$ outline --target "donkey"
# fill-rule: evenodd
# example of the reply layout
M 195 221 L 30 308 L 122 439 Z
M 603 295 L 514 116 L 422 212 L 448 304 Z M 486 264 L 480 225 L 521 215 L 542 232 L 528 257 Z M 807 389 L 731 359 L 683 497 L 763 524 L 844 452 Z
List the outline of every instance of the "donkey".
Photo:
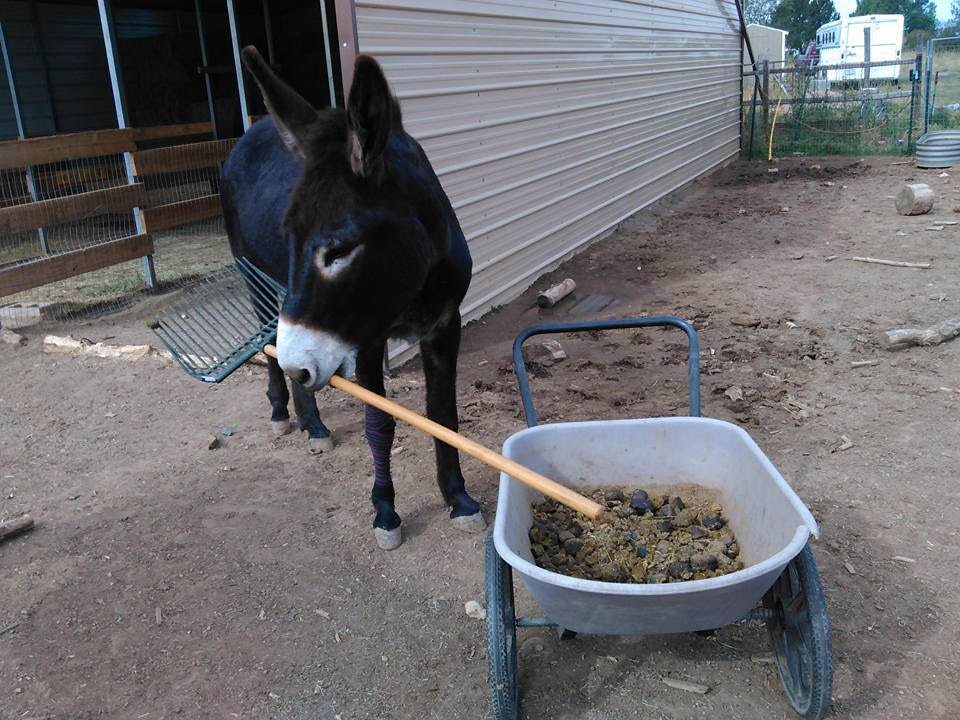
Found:
M 454 211 L 420 145 L 404 131 L 400 108 L 378 63 L 371 56 L 357 56 L 346 109 L 317 110 L 274 74 L 254 47 L 243 50 L 244 65 L 257 81 L 270 117 L 255 123 L 236 144 L 224 167 L 221 193 L 232 252 L 245 257 L 288 288 L 280 313 L 277 338 L 278 364 L 270 367 L 268 394 L 276 422 L 285 419 L 288 398 L 281 370 L 291 378 L 298 415 L 311 437 L 328 437 L 311 393 L 325 386 L 333 375 L 355 376 L 364 388 L 385 395 L 382 359 L 388 338 L 419 341 L 426 382 L 427 416 L 457 431 L 456 370 L 461 328 L 459 307 L 471 279 L 472 259 Z M 394 549 L 402 543 L 401 517 L 397 514 L 389 461 L 395 425 L 392 417 L 367 405 L 365 412 L 365 435 L 373 457 L 374 534 L 381 549 Z M 435 447 L 437 480 L 455 527 L 467 532 L 480 532 L 487 527 L 478 504 L 466 491 L 457 451 L 437 440 Z

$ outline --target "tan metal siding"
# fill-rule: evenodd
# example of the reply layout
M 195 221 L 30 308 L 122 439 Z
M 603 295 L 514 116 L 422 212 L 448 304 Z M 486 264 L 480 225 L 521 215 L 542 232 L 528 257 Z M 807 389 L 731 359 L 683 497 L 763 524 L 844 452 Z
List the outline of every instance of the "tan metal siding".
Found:
M 462 309 L 465 318 L 475 317 L 517 296 L 545 271 L 634 212 L 730 158 L 739 151 L 740 37 L 735 4 L 731 1 L 634 2 L 623 0 L 356 0 L 356 19 L 359 49 L 379 58 L 402 104 L 406 129 L 422 143 L 455 207 L 474 256 L 474 279 Z

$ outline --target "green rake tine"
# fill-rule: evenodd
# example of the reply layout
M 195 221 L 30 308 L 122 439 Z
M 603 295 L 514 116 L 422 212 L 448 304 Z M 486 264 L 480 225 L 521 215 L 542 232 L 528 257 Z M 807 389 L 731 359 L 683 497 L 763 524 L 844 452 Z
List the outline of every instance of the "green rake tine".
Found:
M 246 281 L 249 290 L 248 294 L 254 311 L 270 318 L 264 325 L 270 325 L 275 322 L 278 316 L 284 290 L 271 281 L 269 285 L 260 271 L 245 261 L 241 263 L 238 259 L 238 266 Z
M 249 299 L 246 292 L 232 296 L 228 295 L 220 286 L 213 289 L 223 300 L 221 306 L 224 312 L 229 312 L 233 319 L 240 322 L 242 327 L 242 335 L 245 337 L 249 336 L 251 329 L 261 327 L 259 319 L 255 318 L 256 312 L 256 308 L 250 303 L 243 303 Z M 212 301 L 216 302 L 216 298 Z
M 195 374 L 205 370 L 199 364 L 190 358 L 194 357 L 198 361 L 210 352 L 203 340 L 195 338 L 191 330 L 175 322 L 168 322 L 172 329 L 167 331 L 172 337 L 175 353 L 181 356 L 183 360 L 182 364 L 187 363 L 193 368 Z M 189 351 L 188 346 L 192 346 Z
M 278 316 L 280 307 L 282 300 L 281 295 L 277 290 L 266 285 L 261 282 L 258 282 L 259 278 L 251 277 L 250 279 L 251 283 L 257 283 L 251 294 L 254 305 L 254 309 L 260 311 L 266 316 L 273 318 L 270 322 L 274 322 Z M 269 296 L 277 305 L 274 306 L 272 302 L 268 302 Z
M 225 307 L 216 309 L 223 310 L 222 314 L 212 314 L 207 307 L 197 304 L 196 311 L 208 320 L 207 332 L 218 335 L 223 342 L 226 349 L 224 353 L 228 353 L 249 334 L 249 329 L 236 324 L 237 317 L 231 318 Z M 231 338 L 222 331 L 224 326 L 240 336 Z M 212 336 L 211 340 L 216 340 Z
M 172 331 L 178 338 L 179 351 L 188 356 L 193 355 L 199 359 L 204 356 L 209 355 L 213 357 L 220 353 L 215 349 L 211 349 L 202 334 L 194 335 L 200 330 L 189 323 L 183 318 L 167 318 L 166 322 L 171 326 Z M 192 346 L 193 352 L 189 352 L 185 346 Z M 195 366 L 197 371 L 203 370 L 200 366 Z
M 167 346 L 173 356 L 177 361 L 191 376 L 198 377 L 201 370 L 196 364 L 189 360 L 191 354 L 186 351 L 182 346 L 182 336 L 178 334 L 172 334 L 169 328 L 158 325 L 154 329 Z

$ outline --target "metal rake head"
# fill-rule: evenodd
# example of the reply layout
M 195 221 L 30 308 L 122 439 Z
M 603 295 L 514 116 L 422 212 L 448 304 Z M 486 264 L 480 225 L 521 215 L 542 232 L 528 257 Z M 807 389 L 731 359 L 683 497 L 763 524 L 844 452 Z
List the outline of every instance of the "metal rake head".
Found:
M 244 258 L 237 258 L 235 264 L 204 280 L 191 290 L 168 311 L 151 322 L 150 327 L 188 375 L 205 382 L 219 383 L 276 338 L 279 311 L 286 289 Z

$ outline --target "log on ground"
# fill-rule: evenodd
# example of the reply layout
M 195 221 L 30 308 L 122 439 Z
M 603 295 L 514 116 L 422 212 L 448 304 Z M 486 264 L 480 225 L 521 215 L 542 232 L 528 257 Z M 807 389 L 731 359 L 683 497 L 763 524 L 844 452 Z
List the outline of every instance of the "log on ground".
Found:
M 906 185 L 896 197 L 895 201 L 897 212 L 901 215 L 915 215 L 926 214 L 932 210 L 935 197 L 934 193 L 928 185 L 920 183 Z

